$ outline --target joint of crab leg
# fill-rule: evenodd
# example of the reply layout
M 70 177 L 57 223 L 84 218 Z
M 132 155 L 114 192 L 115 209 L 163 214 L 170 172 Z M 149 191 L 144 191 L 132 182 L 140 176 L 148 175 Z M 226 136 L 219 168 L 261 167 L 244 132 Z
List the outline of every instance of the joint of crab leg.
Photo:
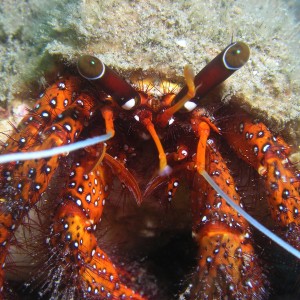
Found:
M 55 155 L 59 155 L 70 152 L 74 151 L 100 143 L 104 142 L 112 138 L 112 133 L 107 133 L 107 134 L 91 138 L 81 141 L 70 144 L 52 148 L 50 149 L 40 151 L 28 152 L 22 152 L 6 154 L 0 156 L 0 163 L 6 163 L 16 161 L 20 161 L 33 160 L 37 159 L 50 157 Z
M 210 129 L 209 125 L 205 122 L 200 122 L 198 126 L 199 142 L 198 141 L 196 160 L 196 165 L 197 171 L 200 175 L 202 171 L 205 170 L 205 157 L 207 140 L 210 133 Z
M 78 71 L 82 77 L 87 79 L 100 86 L 103 91 L 111 96 L 116 103 L 121 107 L 126 110 L 130 110 L 134 108 L 139 105 L 141 101 L 140 96 L 136 90 L 128 83 L 124 80 L 116 73 L 111 69 L 105 65 L 102 61 L 95 57 L 90 55 L 84 55 L 79 58 L 77 65 Z
M 106 133 L 108 134 L 109 132 L 112 136 L 112 138 L 115 134 L 115 132 L 113 120 L 113 112 L 111 108 L 107 106 L 106 106 L 101 109 L 101 111 L 102 115 L 105 121 Z
M 208 117 L 202 116 L 201 115 L 201 120 L 202 120 L 209 125 L 210 128 L 215 132 L 220 135 L 221 135 L 221 131 L 220 130 Z
M 237 70 L 243 66 L 248 60 L 250 55 L 250 51 L 248 46 L 242 42 L 236 42 L 229 45 L 208 64 L 195 76 L 194 83 L 197 88 L 196 93 L 197 98 L 202 98 L 211 90 L 219 84 L 224 81 L 230 76 Z M 182 89 L 175 97 L 173 100 L 173 104 L 179 102 L 187 93 L 189 88 L 186 84 Z
M 157 119 L 158 124 L 162 127 L 166 127 L 168 123 L 172 116 L 184 106 L 188 101 L 194 97 L 196 92 L 196 88 L 194 82 L 194 78 L 195 78 L 193 70 L 191 66 L 187 65 L 186 65 L 184 69 L 184 75 L 186 83 L 187 89 L 186 93 L 172 106 L 164 111 L 163 112 L 163 113 L 158 116 Z

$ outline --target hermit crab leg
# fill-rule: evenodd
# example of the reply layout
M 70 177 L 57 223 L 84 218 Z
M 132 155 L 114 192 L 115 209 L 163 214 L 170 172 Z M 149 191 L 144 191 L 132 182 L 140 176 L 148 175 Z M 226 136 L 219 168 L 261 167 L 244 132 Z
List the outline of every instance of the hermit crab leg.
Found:
M 35 145 L 42 144 L 41 140 L 42 132 L 46 127 L 50 126 L 53 121 L 74 102 L 81 86 L 79 78 L 73 77 L 68 77 L 66 78 L 59 78 L 55 83 L 48 87 L 46 91 L 40 95 L 40 97 L 34 106 L 23 119 L 14 132 L 3 146 L 1 150 L 1 154 L 10 153 L 14 153 L 18 151 L 22 152 L 26 152 Z
M 56 116 L 56 119 L 51 121 L 48 127 L 44 128 L 40 126 L 42 131 L 43 143 L 30 148 L 33 152 L 15 153 L 2 156 L 2 162 L 11 162 L 17 160 L 16 166 L 21 166 L 20 172 L 26 172 L 27 169 L 29 180 L 23 180 L 27 174 L 19 173 L 17 168 L 11 178 L 10 172 L 5 170 L 5 165 L 0 165 L 4 169 L 3 188 L 5 189 L 5 181 L 9 182 L 10 186 L 14 184 L 15 179 L 21 179 L 23 183 L 18 183 L 17 187 L 21 192 L 26 201 L 29 196 L 25 212 L 38 201 L 39 197 L 46 187 L 58 164 L 58 155 L 63 154 L 93 145 L 107 140 L 114 136 L 114 132 L 112 116 L 112 111 L 109 109 L 102 108 L 102 114 L 105 121 L 107 134 L 71 144 L 80 134 L 85 122 L 93 115 L 94 104 L 93 99 L 86 95 L 79 95 L 77 99 L 64 111 Z M 96 287 L 92 281 L 94 264 L 102 268 L 104 264 L 108 271 L 112 270 L 108 279 L 110 283 L 105 283 L 107 296 L 111 294 L 118 294 L 118 297 L 125 297 L 125 294 L 133 299 L 141 299 L 141 297 L 117 282 L 118 276 L 115 269 L 110 261 L 102 251 L 96 247 L 92 252 L 96 256 L 86 268 L 83 276 L 87 282 L 94 285 L 94 288 L 87 287 L 85 292 L 94 292 L 96 295 L 103 287 L 99 282 Z M 4 263 L 7 253 L 8 242 L 12 233 L 17 227 L 9 213 L 16 200 L 3 198 L 1 202 L 1 224 L 0 228 L 2 239 L 1 262 Z M 84 165 L 88 163 L 90 168 L 95 169 L 95 172 L 91 172 L 90 176 L 97 176 L 93 182 L 100 180 L 103 169 L 98 162 L 91 166 L 88 160 Z M 67 216 L 70 220 L 70 228 L 73 221 L 77 220 L 81 213 L 71 206 L 72 216 Z M 68 205 L 69 209 L 71 204 L 62 203 L 58 220 L 61 221 L 62 215 Z M 94 238 L 88 236 L 84 244 L 84 250 Z M 0 274 L 0 284 L 2 291 L 4 272 L 2 267 Z M 35 197 L 31 197 L 31 188 L 35 188 L 37 193 Z M 20 208 L 20 204 L 16 203 L 19 213 L 24 214 Z M 91 227 L 98 217 L 90 219 Z M 76 205 L 80 205 L 80 198 L 77 198 Z M 35 180 L 42 180 L 44 171 L 44 183 Z M 7 152 L 10 149 L 8 144 L 5 149 Z M 42 159 L 50 156 L 50 160 L 44 160 Z M 98 200 L 94 200 L 94 206 L 96 206 Z M 9 202 L 7 212 L 5 205 Z M 41 151 L 34 151 L 37 149 L 45 149 Z M 28 184 L 35 185 L 31 187 L 27 187 Z M 104 189 L 104 186 L 100 184 L 100 188 Z M 16 214 L 13 210 L 14 218 L 16 218 Z M 14 169 L 13 164 L 8 165 Z M 106 194 L 104 190 L 99 193 Z M 88 196 L 87 203 L 91 199 Z M 105 280 L 101 274 L 102 281 Z M 46 116 L 46 112 L 41 113 Z M 28 118 L 24 118 L 26 123 Z M 20 126 L 25 126 L 22 122 Z M 20 162 L 25 160 L 25 164 Z M 86 259 L 83 263 L 87 264 Z M 116 284 L 115 288 L 111 285 Z M 104 203 L 104 198 L 101 203 Z
M 267 191 L 267 198 L 273 219 L 282 229 L 286 231 L 284 234 L 288 241 L 299 250 L 300 248 L 300 243 L 299 239 L 300 233 L 300 207 L 299 182 L 295 171 L 288 158 L 290 147 L 279 138 L 276 138 L 264 124 L 258 121 L 254 122 L 249 117 L 244 117 L 239 119 L 232 117 L 230 122 L 224 125 L 223 134 L 229 142 L 232 148 L 237 152 L 239 156 L 253 166 L 257 171 L 265 180 Z M 297 256 L 299 259 L 299 251 Z
M 300 251 L 293 247 L 289 244 L 280 238 L 275 234 L 269 230 L 260 223 L 237 205 L 232 201 L 230 197 L 223 192 L 222 190 L 213 180 L 204 169 L 201 173 L 201 174 L 207 181 L 216 191 L 218 193 L 224 198 L 229 205 L 230 205 L 240 214 L 252 225 L 266 236 L 272 240 L 284 249 L 293 255 L 297 258 L 300 259 Z
M 0 165 L 1 173 L 0 189 L 2 200 L 0 204 L 0 245 L 1 243 L 0 260 L 1 264 L 4 263 L 13 234 L 23 218 L 28 212 L 31 207 L 36 204 L 39 199 L 41 194 L 45 191 L 58 165 L 59 156 L 55 155 L 48 159 L 42 159 L 26 160 L 24 163 L 19 161 L 13 163 Z M 85 94 L 81 94 L 66 110 L 57 116 L 56 120 L 47 127 L 43 129 L 41 137 L 43 140 L 41 145 L 39 144 L 32 148 L 32 150 L 45 150 L 50 149 L 54 146 L 60 146 L 64 144 L 71 143 L 78 137 L 83 129 L 85 121 L 90 118 L 92 109 L 94 105 L 93 99 L 89 96 Z M 0 274 L 0 287 L 3 288 L 4 271 L 2 267 Z M 9 151 L 9 144 L 4 150 Z
M 252 225 L 268 237 L 287 251 L 294 255 L 296 257 L 300 259 L 300 251 L 299 251 L 273 233 L 253 218 L 247 213 L 228 196 L 214 181 L 205 170 L 205 156 L 207 139 L 209 135 L 209 126 L 204 122 L 200 122 L 199 124 L 195 123 L 194 126 L 198 131 L 199 139 L 197 151 L 196 163 L 196 167 L 199 174 L 203 176 L 208 183 L 213 187 L 216 192 L 224 198 L 226 202 L 230 205 L 248 221 Z
M 34 107 L 24 118 L 18 127 L 18 132 L 11 136 L 8 142 L 4 146 L 1 152 L 0 159 L 0 164 L 16 161 L 23 161 L 40 158 L 45 158 L 66 153 L 89 146 L 106 141 L 112 137 L 111 133 L 101 136 L 88 139 L 71 144 L 44 150 L 31 152 L 33 146 L 42 144 L 41 138 L 43 130 L 48 126 L 51 126 L 52 122 L 74 103 L 75 99 L 79 100 L 78 105 L 82 104 L 82 100 L 75 97 L 79 95 L 77 91 L 81 85 L 79 80 L 75 77 L 71 77 L 66 79 L 58 79 L 57 82 L 50 86 L 37 102 Z
M 207 123 L 202 121 L 200 117 L 195 113 L 191 120 L 193 130 L 199 138 L 197 150 L 196 161 L 196 166 L 197 172 L 203 176 L 207 181 L 215 190 L 219 194 L 224 198 L 226 202 L 239 212 L 246 220 L 256 228 L 275 242 L 287 251 L 294 255 L 295 257 L 300 258 L 300 251 L 299 251 L 273 233 L 253 218 L 248 214 L 229 197 L 214 181 L 205 170 L 205 157 L 207 140 L 209 135 L 210 129 Z M 296 199 L 296 203 L 298 202 Z
M 252 299 L 262 299 L 266 293 L 265 288 L 266 282 L 252 244 L 250 227 L 245 219 L 233 208 L 227 205 L 222 196 L 211 187 L 197 171 L 194 178 L 192 194 L 192 198 L 194 217 L 193 233 L 199 245 L 198 260 L 198 267 L 193 281 L 191 291 L 192 299 L 208 299 L 215 298 L 222 299 L 227 297 L 237 299 L 243 298 Z M 236 191 L 234 181 L 221 155 L 217 150 L 212 139 L 205 143 L 206 153 L 206 158 L 204 166 L 210 174 L 214 177 L 214 181 L 225 190 L 236 205 L 240 206 L 240 198 Z
M 86 170 L 98 160 L 99 153 L 97 148 L 93 147 L 88 153 L 83 150 L 77 154 L 70 171 L 66 189 L 61 193 L 60 197 L 59 205 L 55 213 L 50 230 L 50 236 L 47 240 L 53 261 L 52 277 L 59 277 L 61 281 L 66 283 L 69 279 L 71 272 L 77 275 L 70 278 L 75 281 L 71 285 L 75 285 L 85 298 L 96 296 L 100 298 L 123 299 L 132 299 L 139 300 L 146 299 L 121 283 L 118 275 L 118 271 L 106 253 L 100 248 L 94 233 L 98 224 L 101 220 L 102 211 L 109 193 L 110 179 L 107 167 L 102 164 L 98 164 L 93 172 L 86 173 Z M 64 263 L 66 267 L 62 274 L 58 271 L 56 265 Z M 70 262 L 75 263 L 75 268 Z

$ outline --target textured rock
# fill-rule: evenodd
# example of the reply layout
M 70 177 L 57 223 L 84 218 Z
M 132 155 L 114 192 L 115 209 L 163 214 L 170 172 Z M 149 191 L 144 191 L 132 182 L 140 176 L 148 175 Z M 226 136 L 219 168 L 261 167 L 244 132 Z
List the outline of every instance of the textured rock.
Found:
M 124 73 L 141 68 L 145 73 L 153 71 L 173 78 L 182 75 L 183 66 L 189 62 L 197 72 L 201 68 L 233 39 L 246 41 L 251 48 L 251 58 L 248 64 L 227 82 L 223 90 L 224 100 L 237 99 L 249 109 L 268 120 L 273 129 L 280 131 L 286 126 L 290 128 L 288 132 L 295 144 L 300 135 L 300 120 L 299 79 L 300 69 L 298 61 L 299 37 L 299 22 L 297 25 L 297 3 L 284 1 L 274 0 L 259 4 L 255 1 L 202 1 L 194 0 L 173 2 L 164 0 L 151 2 L 144 0 L 136 1 L 112 0 L 108 1 L 84 0 L 71 2 L 64 0 L 32 0 L 24 1 L 10 0 L 1 4 L 0 13 L 0 45 L 1 63 L 0 78 L 1 82 L 0 95 L 0 104 L 3 108 L 14 99 L 22 100 L 33 95 L 28 89 L 33 81 L 43 82 L 43 72 L 53 69 L 51 58 L 58 56 L 71 63 L 82 53 L 95 54 L 109 65 Z

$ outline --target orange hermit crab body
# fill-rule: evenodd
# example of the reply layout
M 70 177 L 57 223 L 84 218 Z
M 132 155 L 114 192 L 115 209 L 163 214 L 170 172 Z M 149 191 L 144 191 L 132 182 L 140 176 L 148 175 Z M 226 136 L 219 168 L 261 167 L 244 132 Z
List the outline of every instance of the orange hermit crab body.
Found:
M 288 160 L 289 148 L 281 139 L 274 136 L 262 122 L 253 122 L 244 114 L 232 117 L 230 121 L 216 121 L 207 111 L 199 107 L 198 100 L 247 62 L 250 50 L 243 42 L 237 42 L 228 46 L 194 78 L 190 68 L 185 69 L 186 86 L 176 95 L 170 92 L 158 99 L 131 86 L 96 58 L 88 55 L 80 57 L 77 69 L 83 78 L 72 76 L 60 78 L 48 88 L 2 147 L 0 159 L 0 262 L 2 266 L 0 273 L 0 298 L 4 299 L 7 292 L 5 286 L 5 264 L 12 244 L 18 242 L 14 235 L 16 229 L 32 208 L 36 206 L 47 189 L 61 178 L 60 189 L 56 191 L 50 216 L 44 213 L 42 223 L 49 225 L 43 228 L 44 255 L 48 257 L 46 271 L 48 278 L 44 279 L 41 296 L 56 299 L 147 299 L 146 287 L 131 288 L 129 279 L 111 260 L 101 247 L 101 240 L 96 238 L 97 225 L 101 219 L 103 208 L 110 194 L 115 176 L 130 191 L 138 204 L 142 203 L 144 198 L 162 188 L 166 188 L 165 197 L 171 201 L 181 180 L 185 180 L 191 189 L 191 205 L 193 212 L 193 233 L 198 245 L 198 267 L 189 286 L 181 295 L 181 299 L 266 299 L 268 284 L 255 251 L 249 222 L 268 235 L 266 229 L 257 224 L 241 210 L 240 197 L 236 190 L 234 181 L 216 145 L 216 140 L 221 132 L 237 153 L 259 172 L 265 181 L 268 202 L 274 222 L 289 244 L 276 237 L 272 238 L 299 259 L 300 240 L 299 236 L 300 210 L 299 183 L 298 175 Z M 153 144 L 157 150 L 153 155 Z

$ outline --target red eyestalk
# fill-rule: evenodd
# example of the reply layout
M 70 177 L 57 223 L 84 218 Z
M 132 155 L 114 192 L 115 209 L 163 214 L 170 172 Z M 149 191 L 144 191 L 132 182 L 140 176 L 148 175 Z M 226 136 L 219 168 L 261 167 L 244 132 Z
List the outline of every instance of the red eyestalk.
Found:
M 111 69 L 105 65 L 102 61 L 95 57 L 90 55 L 84 55 L 79 58 L 77 66 L 79 72 L 81 76 L 93 82 L 98 85 L 108 94 L 116 101 L 119 106 L 126 110 L 130 110 L 134 108 L 139 105 L 140 101 L 140 97 L 137 91 L 129 84 L 124 80 L 116 73 Z
M 225 80 L 230 76 L 237 70 L 241 68 L 248 60 L 250 55 L 250 49 L 245 43 L 241 42 L 235 42 L 226 47 L 226 48 L 209 63 L 196 75 L 194 81 L 196 93 L 195 98 L 203 97 L 213 88 Z M 173 105 L 182 99 L 188 92 L 188 86 L 184 86 L 181 90 L 175 97 L 173 100 Z M 190 100 L 192 101 L 187 101 L 183 106 L 189 111 L 193 110 L 197 104 L 197 99 Z

